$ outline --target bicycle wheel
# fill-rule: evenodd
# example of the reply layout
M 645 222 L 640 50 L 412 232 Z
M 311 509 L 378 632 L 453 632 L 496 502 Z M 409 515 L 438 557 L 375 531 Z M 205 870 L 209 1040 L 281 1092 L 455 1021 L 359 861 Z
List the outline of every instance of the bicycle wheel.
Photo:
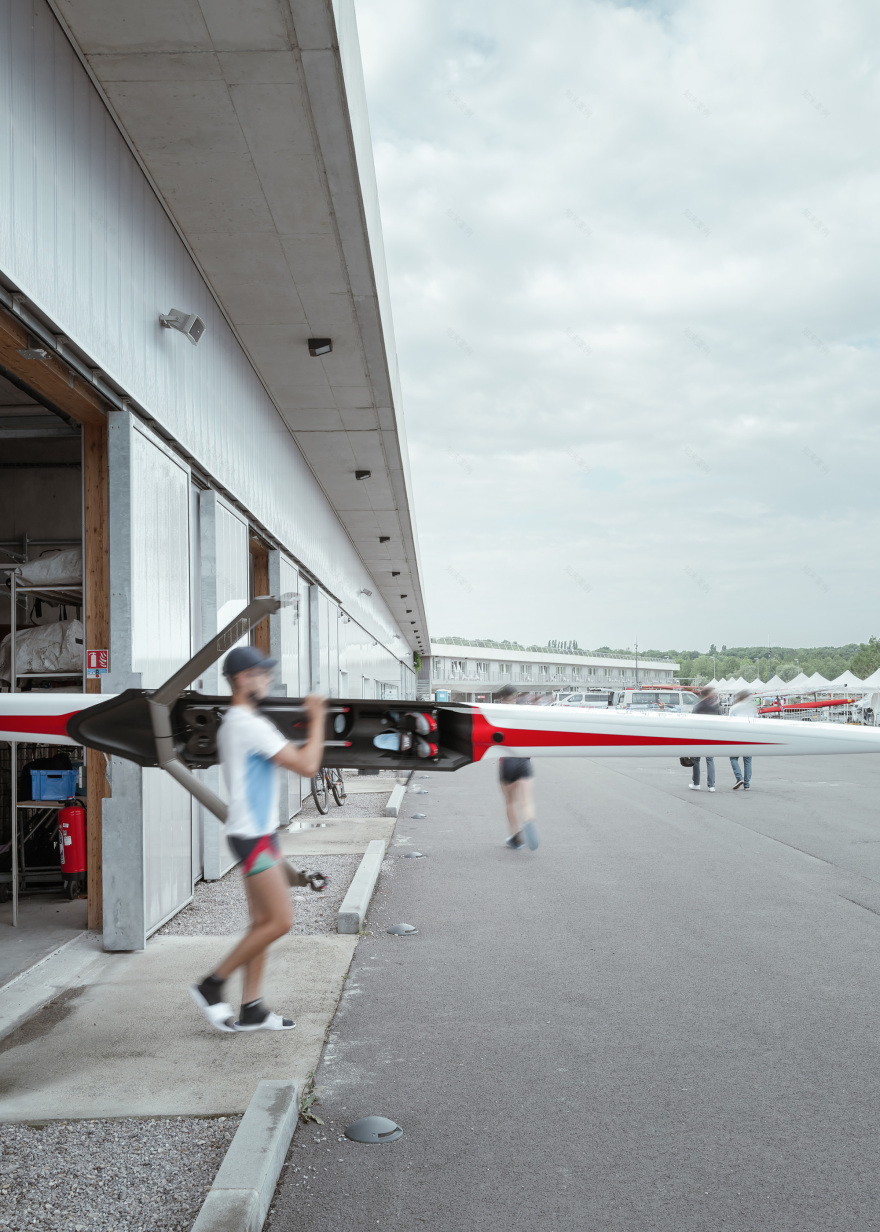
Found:
M 344 803 L 347 796 L 345 788 L 344 781 L 341 771 L 337 769 L 332 769 L 327 771 L 327 777 L 337 806 L 341 807 Z
M 322 815 L 326 815 L 329 810 L 329 801 L 326 772 L 322 768 L 311 780 L 311 792 L 317 808 Z

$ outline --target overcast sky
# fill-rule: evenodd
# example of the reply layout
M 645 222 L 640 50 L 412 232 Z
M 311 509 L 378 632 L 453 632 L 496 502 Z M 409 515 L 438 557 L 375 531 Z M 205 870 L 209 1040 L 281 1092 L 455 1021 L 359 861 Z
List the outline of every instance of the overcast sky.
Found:
M 359 26 L 371 117 L 431 633 L 535 642 L 574 638 L 583 646 L 701 647 L 758 643 L 839 644 L 880 632 L 878 604 L 880 173 L 878 155 L 880 6 L 870 0 L 689 0 L 672 4 L 577 0 L 358 0 Z

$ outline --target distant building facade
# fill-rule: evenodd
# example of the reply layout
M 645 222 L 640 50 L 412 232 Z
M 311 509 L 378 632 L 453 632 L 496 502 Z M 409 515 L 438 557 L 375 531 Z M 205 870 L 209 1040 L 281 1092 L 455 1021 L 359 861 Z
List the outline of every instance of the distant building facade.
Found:
M 431 654 L 422 658 L 418 687 L 420 695 L 449 693 L 449 700 L 470 702 L 488 700 L 508 683 L 525 692 L 544 695 L 580 689 L 620 689 L 636 685 L 673 684 L 679 663 L 669 660 L 647 659 L 601 653 L 590 655 L 559 650 L 550 652 L 515 650 L 452 642 L 431 642 Z

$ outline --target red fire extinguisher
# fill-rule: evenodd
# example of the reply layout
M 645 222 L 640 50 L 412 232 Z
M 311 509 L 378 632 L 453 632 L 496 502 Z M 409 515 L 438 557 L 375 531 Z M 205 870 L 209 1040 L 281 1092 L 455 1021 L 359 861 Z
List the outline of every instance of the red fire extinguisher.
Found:
M 86 846 L 86 816 L 84 808 L 79 805 L 70 805 L 59 810 L 58 821 L 61 846 L 61 870 L 65 880 L 69 897 L 74 898 L 80 893 L 84 885 L 87 867 Z

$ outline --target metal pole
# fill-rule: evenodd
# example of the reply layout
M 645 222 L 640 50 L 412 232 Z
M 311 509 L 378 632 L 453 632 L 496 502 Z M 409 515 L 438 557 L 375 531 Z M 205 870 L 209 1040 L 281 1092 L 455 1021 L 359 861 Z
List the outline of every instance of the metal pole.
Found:
M 11 764 L 11 811 L 12 863 L 12 921 L 13 927 L 18 927 L 18 897 L 19 893 L 18 858 L 17 781 L 17 742 L 13 740 L 10 744 Z
M 11 826 L 12 848 L 12 910 L 13 926 L 18 927 L 18 897 L 19 889 L 18 850 L 17 775 L 17 742 L 10 741 L 11 767 Z M 16 574 L 14 570 L 10 574 L 10 692 L 15 694 L 17 685 L 16 670 L 17 597 L 16 590 Z

